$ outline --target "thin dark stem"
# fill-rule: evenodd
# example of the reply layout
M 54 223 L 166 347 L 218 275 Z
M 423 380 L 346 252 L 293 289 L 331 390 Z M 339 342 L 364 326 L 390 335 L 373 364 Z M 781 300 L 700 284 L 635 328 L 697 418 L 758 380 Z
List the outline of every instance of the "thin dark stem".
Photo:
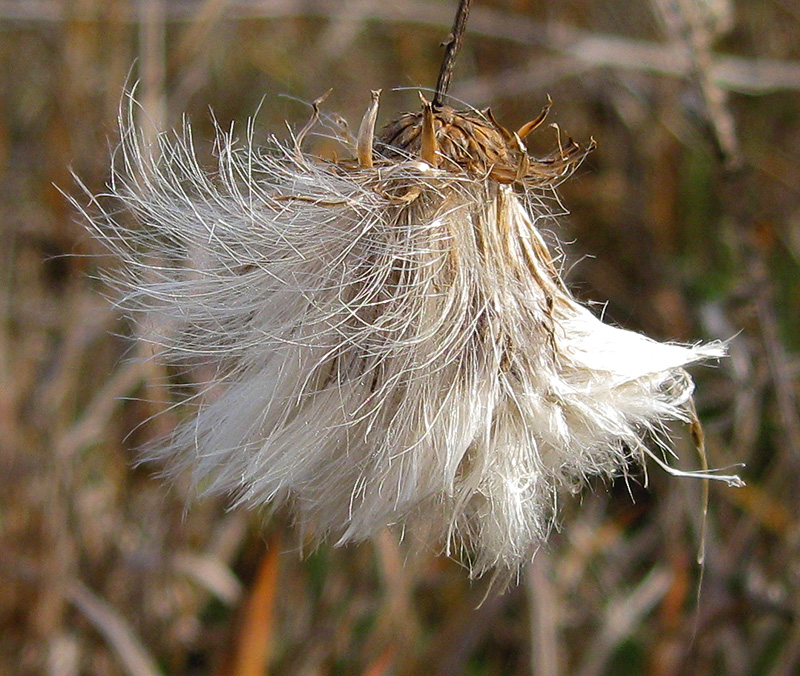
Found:
M 451 32 L 445 44 L 445 52 L 441 66 L 436 87 L 436 91 L 433 101 L 434 107 L 441 107 L 450 85 L 452 75 L 456 58 L 462 43 L 470 8 L 471 0 L 460 0 L 459 5 Z

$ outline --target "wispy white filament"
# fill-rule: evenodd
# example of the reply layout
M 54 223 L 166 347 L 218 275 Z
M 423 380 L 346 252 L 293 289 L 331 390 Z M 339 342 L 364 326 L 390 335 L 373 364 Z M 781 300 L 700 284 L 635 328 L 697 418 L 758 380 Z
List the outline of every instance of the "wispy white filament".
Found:
M 663 440 L 667 421 L 687 419 L 693 384 L 684 366 L 725 354 L 721 343 L 690 347 L 662 343 L 603 323 L 568 293 L 539 230 L 551 216 L 547 188 L 521 189 L 467 173 L 435 168 L 415 158 L 376 161 L 374 166 L 326 162 L 307 155 L 294 143 L 257 148 L 219 133 L 217 170 L 207 172 L 196 160 L 188 125 L 181 136 L 160 135 L 154 148 L 143 143 L 130 119 L 125 119 L 110 194 L 118 203 L 93 220 L 94 230 L 124 262 L 124 308 L 157 319 L 165 358 L 182 363 L 213 365 L 215 396 L 196 399 L 194 413 L 157 452 L 177 471 L 188 470 L 202 490 L 230 493 L 237 503 L 256 505 L 289 503 L 301 527 L 320 538 L 331 534 L 341 542 L 364 540 L 390 524 L 466 551 L 476 574 L 494 567 L 512 572 L 529 558 L 550 530 L 558 491 L 580 487 L 589 476 L 618 474 L 640 456 L 644 436 Z

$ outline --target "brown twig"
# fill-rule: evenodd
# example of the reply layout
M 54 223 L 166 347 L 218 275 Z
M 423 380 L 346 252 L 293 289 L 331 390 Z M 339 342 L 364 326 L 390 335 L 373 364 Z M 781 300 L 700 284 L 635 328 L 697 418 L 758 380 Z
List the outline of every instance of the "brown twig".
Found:
M 441 107 L 450 85 L 456 58 L 462 43 L 470 8 L 471 0 L 460 0 L 452 29 L 445 43 L 445 51 L 438 78 L 433 103 L 433 107 Z
M 697 7 L 691 0 L 660 0 L 657 4 L 667 19 L 667 23 L 677 39 L 683 42 L 688 49 L 691 62 L 691 70 L 704 101 L 708 124 L 726 168 L 733 171 L 742 167 L 742 159 L 734 119 L 728 107 L 726 92 L 714 81 L 713 72 L 712 36 Z

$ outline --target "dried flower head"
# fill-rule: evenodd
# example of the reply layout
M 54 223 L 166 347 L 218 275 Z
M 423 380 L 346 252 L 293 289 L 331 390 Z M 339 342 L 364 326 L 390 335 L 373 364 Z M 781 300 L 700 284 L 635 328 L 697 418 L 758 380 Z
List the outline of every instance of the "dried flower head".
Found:
M 580 487 L 591 476 L 620 474 L 645 451 L 644 435 L 668 445 L 665 422 L 691 420 L 692 383 L 685 366 L 724 354 L 724 345 L 666 345 L 604 323 L 572 297 L 540 232 L 559 207 L 552 189 L 573 171 L 589 149 L 569 140 L 544 159 L 531 157 L 522 140 L 542 124 L 548 110 L 515 133 L 503 128 L 489 112 L 461 111 L 423 101 L 421 111 L 400 116 L 374 139 L 379 93 L 375 91 L 347 160 L 326 161 L 305 153 L 301 145 L 320 112 L 288 145 L 273 139 L 267 149 L 236 143 L 231 134 L 218 134 L 219 167 L 211 174 L 198 165 L 187 125 L 181 138 L 160 134 L 154 147 L 144 143 L 127 111 L 111 194 L 138 223 L 131 228 L 109 210 L 92 222 L 96 233 L 124 260 L 126 294 L 120 303 L 131 312 L 160 317 L 162 358 L 214 365 L 213 395 L 194 400 L 196 411 L 151 455 L 165 458 L 176 471 L 188 470 L 203 491 L 229 493 L 242 505 L 289 504 L 300 526 L 318 538 L 334 534 L 340 543 L 364 540 L 388 525 L 402 526 L 422 539 L 465 550 L 476 575 L 493 568 L 512 573 L 533 554 L 550 530 L 558 491 Z

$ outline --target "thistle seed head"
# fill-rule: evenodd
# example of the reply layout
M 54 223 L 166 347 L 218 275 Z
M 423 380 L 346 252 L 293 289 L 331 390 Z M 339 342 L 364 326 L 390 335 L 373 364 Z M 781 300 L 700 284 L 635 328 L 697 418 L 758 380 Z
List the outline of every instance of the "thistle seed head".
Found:
M 515 133 L 504 129 L 489 112 L 461 111 L 424 102 L 421 111 L 400 116 L 374 139 L 379 93 L 374 93 L 349 160 L 324 161 L 305 153 L 300 144 L 319 116 L 319 106 L 294 143 L 255 147 L 220 131 L 218 167 L 210 172 L 197 163 L 188 126 L 180 136 L 159 135 L 153 148 L 136 129 L 129 109 L 121 117 L 122 140 L 109 193 L 115 207 L 90 217 L 90 227 L 123 261 L 121 307 L 161 330 L 151 339 L 163 347 L 162 359 L 213 365 L 211 383 L 200 383 L 187 420 L 150 453 L 176 471 L 188 471 L 203 491 L 228 493 L 237 504 L 289 504 L 301 528 L 320 539 L 332 535 L 338 543 L 365 540 L 389 525 L 448 552 L 464 550 L 475 575 L 493 569 L 510 575 L 531 557 L 554 523 L 556 496 L 594 476 L 623 474 L 631 461 L 641 461 L 645 435 L 668 447 L 668 421 L 690 421 L 693 384 L 685 366 L 724 354 L 724 345 L 666 345 L 604 323 L 571 296 L 540 230 L 562 211 L 553 190 L 590 149 L 569 141 L 541 160 L 528 155 L 523 138 L 543 122 L 546 111 Z M 128 226 L 118 214 L 132 214 L 137 224 Z

